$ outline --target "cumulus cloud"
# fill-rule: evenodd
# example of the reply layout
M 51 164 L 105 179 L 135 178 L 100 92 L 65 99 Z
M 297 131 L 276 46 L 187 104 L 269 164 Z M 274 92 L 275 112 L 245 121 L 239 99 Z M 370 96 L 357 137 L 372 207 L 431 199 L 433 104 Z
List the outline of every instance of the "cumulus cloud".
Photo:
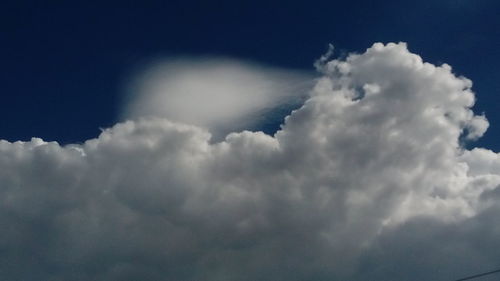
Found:
M 462 145 L 464 138 L 476 139 L 487 129 L 486 117 L 475 115 L 471 109 L 475 100 L 470 80 L 454 75 L 449 65 L 435 66 L 408 51 L 404 43 L 383 45 L 378 42 L 362 54 L 351 54 L 345 59 L 323 60 L 317 64 L 322 75 L 311 90 L 302 106 L 287 116 L 281 130 L 273 136 L 247 131 L 230 133 L 224 140 L 213 142 L 207 126 L 159 117 L 140 118 L 117 124 L 84 144 L 64 146 L 34 138 L 29 142 L 0 142 L 0 279 L 7 280 L 452 280 L 472 272 L 490 269 L 499 258 L 498 251 L 500 231 L 495 223 L 500 206 L 500 154 L 483 148 L 467 149 Z

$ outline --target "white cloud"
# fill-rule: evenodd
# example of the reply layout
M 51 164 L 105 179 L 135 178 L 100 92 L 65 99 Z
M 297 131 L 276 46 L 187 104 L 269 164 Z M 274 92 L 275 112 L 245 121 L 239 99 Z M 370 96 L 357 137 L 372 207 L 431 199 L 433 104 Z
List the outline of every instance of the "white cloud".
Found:
M 219 138 L 233 131 L 251 127 L 265 116 L 267 112 L 280 106 L 295 106 L 302 102 L 306 96 L 308 90 L 314 83 L 311 74 L 302 72 L 268 67 L 229 59 L 177 59 L 155 64 L 136 79 L 129 89 L 130 94 L 123 115 L 124 119 L 154 116 L 208 128 Z
M 212 143 L 208 129 L 153 117 L 120 123 L 81 145 L 61 146 L 36 139 L 25 143 L 0 142 L 0 279 L 47 280 L 393 280 L 449 280 L 498 261 L 498 230 L 494 223 L 500 200 L 500 155 L 483 148 L 468 150 L 460 146 L 461 137 L 468 133 L 479 138 L 487 127 L 487 120 L 471 111 L 474 100 L 470 80 L 455 76 L 448 65 L 436 66 L 422 62 L 420 57 L 409 52 L 404 43 L 383 45 L 378 43 L 362 54 L 352 54 L 344 60 L 332 60 L 319 66 L 323 74 L 302 107 L 288 116 L 282 130 L 273 136 L 247 131 L 229 134 L 224 141 Z

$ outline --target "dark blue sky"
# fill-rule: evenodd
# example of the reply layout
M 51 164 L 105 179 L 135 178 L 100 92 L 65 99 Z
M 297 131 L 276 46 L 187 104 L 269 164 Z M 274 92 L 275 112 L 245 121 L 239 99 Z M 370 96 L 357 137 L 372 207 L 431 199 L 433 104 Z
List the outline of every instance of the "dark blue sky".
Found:
M 274 1 L 270 3 L 254 1 L 75 1 L 10 1 L 3 3 L 0 14 L 1 43 L 0 108 L 0 138 L 12 141 L 29 139 L 34 136 L 63 143 L 80 142 L 98 135 L 100 127 L 107 127 L 116 123 L 125 83 L 140 66 L 156 58 L 184 55 L 221 55 L 256 61 L 275 66 L 312 70 L 312 64 L 326 49 L 328 43 L 334 44 L 339 52 L 362 51 L 374 42 L 408 41 L 410 50 L 420 55 L 427 61 L 437 64 L 445 62 L 451 64 L 456 72 L 473 80 L 478 99 L 475 112 L 485 112 L 491 124 L 486 136 L 477 144 L 500 151 L 500 73 L 497 69 L 500 64 L 500 2 L 495 0 L 474 0 L 400 1 Z

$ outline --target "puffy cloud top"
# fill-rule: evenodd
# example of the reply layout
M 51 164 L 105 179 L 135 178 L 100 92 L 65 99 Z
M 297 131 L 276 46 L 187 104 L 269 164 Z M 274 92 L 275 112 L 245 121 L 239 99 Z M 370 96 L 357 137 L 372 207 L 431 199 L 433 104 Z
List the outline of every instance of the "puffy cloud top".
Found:
M 0 279 L 7 280 L 449 280 L 492 266 L 497 262 L 500 230 L 494 225 L 500 206 L 500 154 L 481 148 L 468 150 L 462 146 L 463 141 L 480 137 L 489 125 L 486 119 L 473 113 L 474 96 L 469 79 L 455 76 L 449 65 L 435 66 L 410 53 L 404 43 L 383 45 L 377 42 L 363 54 L 351 54 L 345 59 L 320 62 L 318 67 L 322 74 L 303 105 L 288 116 L 280 131 L 273 136 L 247 131 L 230 133 L 223 141 L 213 142 L 208 129 L 156 117 L 142 118 L 117 124 L 85 144 L 64 146 L 34 138 L 29 142 L 0 142 L 0 260 Z

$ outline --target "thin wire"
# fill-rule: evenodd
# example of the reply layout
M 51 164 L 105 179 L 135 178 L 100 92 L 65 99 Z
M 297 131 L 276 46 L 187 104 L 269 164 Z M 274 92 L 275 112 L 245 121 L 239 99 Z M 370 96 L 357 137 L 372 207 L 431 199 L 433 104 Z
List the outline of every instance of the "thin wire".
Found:
M 466 277 L 461 279 L 453 280 L 456 281 L 462 281 L 469 280 L 480 277 L 496 273 L 499 273 L 500 271 L 500 269 L 499 269 L 492 271 L 471 276 Z

